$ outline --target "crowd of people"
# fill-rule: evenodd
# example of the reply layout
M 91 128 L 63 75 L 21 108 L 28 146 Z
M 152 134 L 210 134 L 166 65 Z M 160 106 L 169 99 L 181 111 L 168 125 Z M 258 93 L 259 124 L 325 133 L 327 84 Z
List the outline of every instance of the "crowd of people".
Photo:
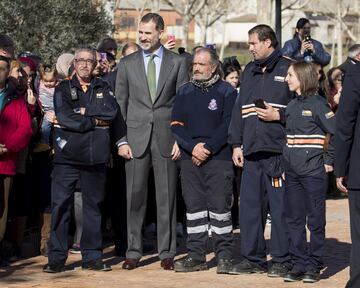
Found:
M 136 269 L 142 256 L 150 248 L 144 237 L 144 225 L 156 222 L 157 250 L 162 269 L 183 272 L 207 270 L 206 254 L 209 235 L 213 241 L 218 274 L 266 273 L 270 277 L 281 277 L 287 282 L 313 283 L 320 280 L 325 239 L 325 201 L 329 183 L 329 174 L 333 174 L 335 158 L 336 183 L 341 192 L 349 192 L 351 220 L 352 250 L 348 288 L 360 285 L 360 274 L 357 256 L 360 234 L 357 190 L 360 189 L 357 158 L 360 147 L 358 140 L 359 83 L 360 43 L 349 48 L 349 57 L 344 63 L 325 72 L 324 67 L 330 63 L 330 56 L 319 41 L 312 39 L 309 19 L 301 18 L 297 23 L 294 37 L 281 48 L 271 27 L 261 24 L 248 31 L 249 51 L 254 59 L 243 69 L 235 57 L 228 57 L 221 62 L 213 46 L 196 46 L 190 54 L 180 47 L 179 53 L 172 52 L 176 44 L 173 38 L 161 45 L 165 29 L 163 18 L 154 12 L 143 16 L 139 24 L 138 43 L 125 43 L 120 61 L 116 64 L 117 42 L 109 37 L 102 39 L 97 48 L 79 47 L 74 52 L 60 55 L 56 63 L 43 63 L 40 57 L 28 52 L 20 53 L 15 59 L 15 49 L 12 39 L 1 33 L 0 40 L 0 244 L 5 237 L 12 245 L 11 256 L 1 247 L 0 266 L 5 267 L 21 257 L 21 246 L 29 216 L 33 216 L 40 232 L 40 253 L 49 259 L 42 271 L 49 273 L 58 273 L 64 270 L 69 251 L 82 254 L 82 268 L 100 271 L 110 271 L 111 267 L 102 261 L 103 231 L 107 229 L 110 217 L 113 232 L 114 254 L 125 258 L 121 268 L 128 270 Z M 186 226 L 186 257 L 174 261 L 177 251 L 177 235 L 183 235 L 182 225 Z M 264 233 L 266 221 L 271 216 L 270 263 L 268 263 Z M 240 227 L 241 247 L 234 247 L 233 235 L 234 226 Z M 233 249 L 240 249 L 241 260 L 233 260 Z M 69 241 L 70 226 L 75 226 L 74 238 Z M 307 246 L 306 226 L 310 232 L 310 241 Z M 73 213 L 75 225 L 70 225 Z

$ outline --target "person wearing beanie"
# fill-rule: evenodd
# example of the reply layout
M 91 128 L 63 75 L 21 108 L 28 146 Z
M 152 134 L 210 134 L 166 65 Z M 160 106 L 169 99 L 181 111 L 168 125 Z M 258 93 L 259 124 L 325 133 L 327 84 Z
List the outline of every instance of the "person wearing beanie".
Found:
M 74 59 L 74 55 L 69 53 L 65 53 L 61 55 L 60 55 L 57 60 L 56 63 L 56 69 L 58 73 L 58 78 L 60 79 L 64 79 L 69 77 L 71 73 L 70 72 L 70 68 L 72 64 Z

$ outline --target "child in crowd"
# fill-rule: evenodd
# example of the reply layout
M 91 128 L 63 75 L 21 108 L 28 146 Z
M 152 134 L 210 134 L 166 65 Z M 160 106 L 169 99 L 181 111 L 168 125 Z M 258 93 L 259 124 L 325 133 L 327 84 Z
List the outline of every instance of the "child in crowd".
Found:
M 51 138 L 52 122 L 50 121 L 51 115 L 54 116 L 53 107 L 54 107 L 53 103 L 53 99 L 55 87 L 58 83 L 57 75 L 57 71 L 55 65 L 51 65 L 43 64 L 45 65 L 40 65 L 39 70 L 40 81 L 39 84 L 39 99 L 41 103 L 45 116 L 42 121 L 40 137 L 40 146 L 43 146 L 44 149 L 50 149 Z

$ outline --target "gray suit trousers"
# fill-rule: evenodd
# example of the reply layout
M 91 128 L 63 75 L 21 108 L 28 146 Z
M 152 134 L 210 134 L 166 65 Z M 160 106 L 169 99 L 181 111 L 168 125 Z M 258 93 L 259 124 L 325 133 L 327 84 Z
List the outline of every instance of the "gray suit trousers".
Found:
M 152 136 L 146 152 L 140 157 L 127 161 L 125 165 L 126 172 L 127 192 L 128 245 L 128 249 L 126 255 L 127 258 L 140 259 L 142 256 L 142 227 L 144 220 L 146 209 L 148 190 L 148 178 L 150 166 L 153 166 L 155 182 L 157 213 L 157 230 L 158 252 L 160 259 L 171 258 L 175 256 L 176 252 L 176 203 L 177 171 L 176 163 L 169 158 L 163 157 L 159 151 L 158 142 Z

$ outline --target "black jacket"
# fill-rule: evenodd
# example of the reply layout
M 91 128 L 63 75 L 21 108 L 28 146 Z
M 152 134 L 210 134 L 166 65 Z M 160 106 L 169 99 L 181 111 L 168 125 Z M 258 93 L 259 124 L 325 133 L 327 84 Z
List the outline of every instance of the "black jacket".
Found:
M 334 134 L 335 128 L 335 115 L 331 110 L 325 99 L 318 95 L 314 96 L 306 97 L 298 96 L 288 104 L 285 114 L 286 122 L 286 131 L 287 143 L 283 150 L 283 167 L 286 173 L 296 176 L 309 176 L 318 174 L 324 171 L 324 164 L 333 165 L 333 148 L 331 140 L 326 153 L 324 150 L 324 146 L 326 139 L 326 133 Z
M 347 185 L 349 189 L 360 189 L 360 115 L 360 64 L 356 64 L 347 72 L 344 83 L 341 97 L 336 116 L 335 145 L 335 173 L 337 177 L 348 177 Z
M 295 37 L 285 42 L 284 47 L 283 45 L 282 51 L 283 55 L 291 58 L 295 60 L 300 61 L 304 60 L 304 55 L 302 55 L 300 51 L 302 42 L 300 40 L 298 36 Z M 330 54 L 326 52 L 321 42 L 318 41 L 314 39 L 310 39 L 314 47 L 314 53 L 311 53 L 312 59 L 313 57 L 314 62 L 320 64 L 321 66 L 325 66 L 329 64 L 331 60 L 331 58 Z
M 266 68 L 265 72 L 260 71 L 258 67 L 251 61 L 244 69 L 242 82 L 239 95 L 235 103 L 229 129 L 229 143 L 234 147 L 238 147 L 243 146 L 244 155 L 246 156 L 258 152 L 263 152 L 282 153 L 282 149 L 285 144 L 285 129 L 283 121 L 266 122 L 259 119 L 255 111 L 255 107 L 254 100 L 261 98 L 267 103 L 280 110 L 281 119 L 284 120 L 284 112 L 287 104 L 292 99 L 293 95 L 289 90 L 285 79 L 288 68 L 292 61 L 284 57 L 280 57 L 271 66 Z
M 111 122 L 118 114 L 119 108 L 109 85 L 99 78 L 93 78 L 86 92 L 84 92 L 76 75 L 70 80 L 64 80 L 56 87 L 54 97 L 54 108 L 58 123 L 60 124 L 54 125 L 54 146 L 55 152 L 54 159 L 54 163 L 61 163 L 87 165 L 101 164 L 108 161 L 110 154 L 110 145 L 109 126 L 96 126 L 96 120 L 102 120 Z M 79 107 L 85 107 L 85 116 L 79 113 Z

